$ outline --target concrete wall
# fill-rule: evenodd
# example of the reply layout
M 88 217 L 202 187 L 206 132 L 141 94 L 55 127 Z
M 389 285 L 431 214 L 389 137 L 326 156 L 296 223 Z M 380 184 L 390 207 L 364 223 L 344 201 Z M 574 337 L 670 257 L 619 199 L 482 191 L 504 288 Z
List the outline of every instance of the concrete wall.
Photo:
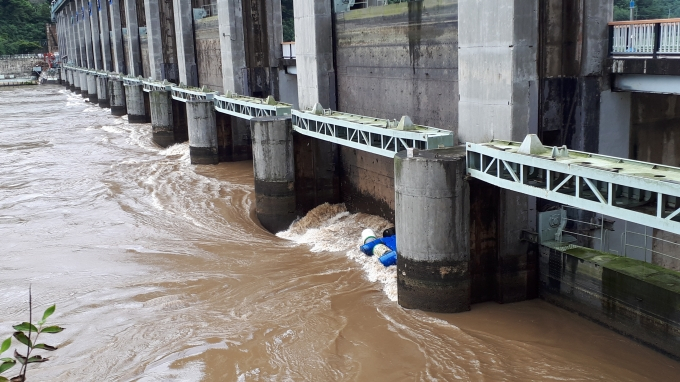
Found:
M 194 21 L 195 35 L 195 39 L 196 59 L 198 70 L 199 85 L 208 87 L 213 90 L 224 92 L 222 79 L 221 50 L 220 46 L 218 17 L 214 16 Z
M 540 253 L 540 294 L 543 299 L 572 311 L 680 360 L 680 274 L 636 260 L 581 248 L 570 249 L 565 252 L 541 246 Z
M 0 59 L 0 74 L 5 75 L 29 75 L 32 71 L 33 66 L 40 66 L 45 65 L 44 60 L 35 58 L 12 58 L 8 59 Z
M 672 95 L 637 93 L 630 93 L 631 103 L 631 110 L 630 114 L 631 120 L 630 149 L 631 158 L 644 161 L 672 166 L 680 166 L 680 96 Z M 664 231 L 654 230 L 654 236 L 663 240 L 653 240 L 653 250 L 669 255 L 665 256 L 656 254 L 652 255 L 652 262 L 671 269 L 680 270 L 680 246 L 663 241 L 667 240 L 673 243 L 680 244 L 680 237 Z
M 389 158 L 343 146 L 340 146 L 341 169 L 340 180 L 342 200 L 350 212 L 363 212 L 381 216 L 390 221 L 394 221 L 395 196 L 394 181 L 394 160 Z
M 600 120 L 601 93 L 609 90 L 608 77 L 605 70 L 605 61 L 608 55 L 608 33 L 607 22 L 611 21 L 613 9 L 610 0 L 584 0 L 580 2 L 556 0 L 548 0 L 539 2 L 539 30 L 541 42 L 539 53 L 539 102 L 538 134 L 546 145 L 566 145 L 572 149 L 597 152 L 599 145 L 601 123 L 608 123 Z M 618 132 L 627 135 L 627 130 Z
M 458 120 L 458 0 L 425 0 L 420 2 L 412 2 L 360 9 L 337 15 L 336 34 L 336 51 L 338 99 L 338 110 L 352 113 L 383 118 L 398 119 L 403 115 L 409 115 L 415 123 L 456 131 Z

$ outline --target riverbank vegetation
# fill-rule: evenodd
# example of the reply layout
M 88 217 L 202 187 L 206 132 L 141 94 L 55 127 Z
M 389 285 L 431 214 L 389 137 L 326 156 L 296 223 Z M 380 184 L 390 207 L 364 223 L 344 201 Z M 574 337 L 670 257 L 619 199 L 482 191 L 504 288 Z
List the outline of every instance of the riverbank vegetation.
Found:
M 680 0 L 635 0 L 635 8 L 633 8 L 633 19 L 638 20 L 660 19 L 669 18 L 676 18 L 680 17 Z M 619 21 L 630 20 L 630 0 L 614 0 L 614 20 Z
M 49 1 L 43 0 L 0 0 L 0 55 L 33 53 L 42 49 L 41 43 L 46 40 L 46 23 L 50 23 L 50 5 Z

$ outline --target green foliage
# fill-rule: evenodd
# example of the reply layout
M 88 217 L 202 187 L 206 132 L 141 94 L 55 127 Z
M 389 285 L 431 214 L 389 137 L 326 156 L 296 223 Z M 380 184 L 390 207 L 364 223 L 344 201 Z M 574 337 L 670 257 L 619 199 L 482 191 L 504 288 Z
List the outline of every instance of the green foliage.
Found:
M 281 0 L 282 17 L 283 31 L 283 42 L 290 42 L 295 41 L 294 21 L 293 0 Z
M 680 17 L 680 0 L 636 0 L 636 7 L 633 11 L 634 19 L 641 20 L 671 18 Z M 619 21 L 630 20 L 630 10 L 629 8 L 630 0 L 614 0 L 614 20 Z
M 0 55 L 30 53 L 35 51 L 41 49 L 40 40 L 46 39 L 46 31 L 45 24 L 50 22 L 50 4 L 48 0 L 44 0 L 37 3 L 33 4 L 27 0 L 0 0 Z
M 0 374 L 10 369 L 18 363 L 22 366 L 18 375 L 10 379 L 0 376 L 0 382 L 25 382 L 27 369 L 29 364 L 45 362 L 49 360 L 41 355 L 32 355 L 32 352 L 37 349 L 49 351 L 56 351 L 57 347 L 37 342 L 41 333 L 58 333 L 65 330 L 58 326 L 50 326 L 44 327 L 47 318 L 53 314 L 57 306 L 52 304 L 44 313 L 41 320 L 34 324 L 27 322 L 12 326 L 16 331 L 12 335 L 21 345 L 15 348 L 13 358 L 0 358 Z M 11 347 L 12 337 L 3 341 L 0 347 L 0 354 L 6 351 Z M 32 301 L 29 290 L 29 315 L 32 319 Z M 18 348 L 25 348 L 25 353 L 20 353 Z

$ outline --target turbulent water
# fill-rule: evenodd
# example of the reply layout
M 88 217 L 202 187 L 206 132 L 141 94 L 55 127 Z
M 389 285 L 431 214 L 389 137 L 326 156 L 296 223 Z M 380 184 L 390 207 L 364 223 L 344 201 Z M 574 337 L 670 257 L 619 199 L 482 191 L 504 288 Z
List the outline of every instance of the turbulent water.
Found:
M 680 364 L 575 315 L 538 300 L 502 305 L 491 303 L 475 305 L 470 312 L 455 315 L 433 314 L 403 309 L 397 305 L 395 267 L 385 269 L 356 250 L 361 229 L 368 227 L 380 230 L 389 224 L 378 217 L 348 213 L 343 206 L 321 206 L 276 237 L 261 228 L 254 217 L 252 162 L 225 163 L 215 166 L 191 166 L 186 143 L 161 150 L 152 143 L 150 125 L 131 125 L 58 86 L 0 89 L 0 340 L 11 334 L 11 325 L 28 319 L 28 286 L 32 286 L 34 307 L 39 313 L 54 302 L 58 310 L 49 320 L 68 329 L 45 340 L 59 346 L 48 362 L 29 369 L 29 380 L 82 381 L 381 381 L 479 380 L 496 381 L 557 380 L 680 381 Z

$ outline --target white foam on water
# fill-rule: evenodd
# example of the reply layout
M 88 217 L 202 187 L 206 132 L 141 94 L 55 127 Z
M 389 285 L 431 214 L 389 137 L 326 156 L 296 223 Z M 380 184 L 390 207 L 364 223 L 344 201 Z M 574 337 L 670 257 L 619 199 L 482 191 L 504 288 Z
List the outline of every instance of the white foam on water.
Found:
M 368 280 L 374 283 L 380 283 L 385 294 L 392 301 L 397 301 L 397 275 L 396 266 L 384 267 L 376 256 L 367 256 L 359 250 L 361 244 L 361 233 L 364 229 L 369 228 L 378 233 L 391 226 L 391 223 L 377 216 L 360 213 L 350 215 L 344 204 L 331 205 L 327 203 L 313 209 L 304 217 L 292 223 L 288 230 L 277 233 L 277 236 L 301 244 L 311 245 L 310 252 L 336 252 L 343 253 L 350 259 L 360 264 L 365 273 Z

